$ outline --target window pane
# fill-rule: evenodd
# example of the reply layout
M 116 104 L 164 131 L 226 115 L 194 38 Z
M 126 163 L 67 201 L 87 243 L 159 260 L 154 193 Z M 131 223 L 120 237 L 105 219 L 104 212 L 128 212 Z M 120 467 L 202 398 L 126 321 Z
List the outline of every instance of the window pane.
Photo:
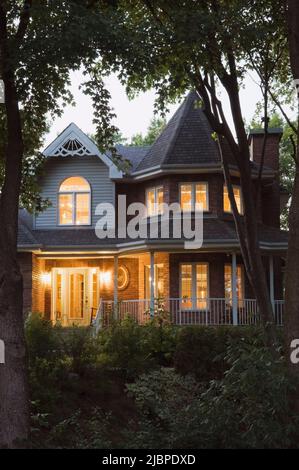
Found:
M 195 200 L 196 205 L 201 204 L 202 204 L 203 208 L 203 211 L 207 211 L 208 210 L 207 191 L 207 184 L 196 184 L 196 192 L 195 190 L 196 196 L 196 202 Z
M 69 306 L 69 316 L 72 320 L 72 318 L 83 318 L 84 314 L 84 275 L 80 273 L 70 274 L 70 283 Z
M 181 295 L 183 300 L 182 301 L 182 308 L 186 309 L 191 308 L 192 308 L 192 265 L 181 265 Z
M 228 194 L 228 190 L 226 184 L 224 187 L 223 199 L 223 203 L 224 211 L 227 212 L 231 212 L 231 206 Z
M 160 298 L 164 297 L 164 286 L 163 269 L 163 265 L 155 265 L 154 268 L 155 272 L 154 289 L 154 294 L 155 298 Z M 144 275 L 145 295 L 145 299 L 150 299 L 150 286 L 151 282 L 150 269 L 150 265 L 149 267 L 148 265 L 144 267 Z
M 180 193 L 181 209 L 184 211 L 191 211 L 192 207 L 192 186 L 190 185 L 181 185 L 180 188 Z
M 82 194 L 78 193 L 80 194 L 76 194 L 76 225 L 85 225 L 90 223 L 90 195 L 88 194 Z
M 146 202 L 147 206 L 148 216 L 156 215 L 155 214 L 155 193 L 154 189 L 150 189 L 152 190 L 148 190 L 146 194 L 147 194 L 147 198 Z
M 240 214 L 243 214 L 242 199 L 241 195 L 241 191 L 240 187 L 233 187 L 233 190 L 237 207 Z M 232 212 L 230 201 L 229 199 L 227 186 L 225 184 L 224 188 L 224 192 L 223 196 L 224 202 L 224 211 L 227 212 Z
M 244 300 L 243 285 L 243 271 L 242 266 L 237 266 L 237 295 L 239 307 L 242 306 L 243 298 Z
M 96 272 L 92 274 L 92 307 L 95 311 L 97 309 L 99 305 L 98 286 L 98 272 Z
M 69 225 L 73 224 L 73 199 L 72 194 L 63 194 L 59 195 L 59 223 L 62 225 Z
M 241 192 L 240 188 L 235 187 L 234 190 L 234 194 L 236 202 L 236 203 L 238 209 L 238 211 L 241 215 L 243 213 L 242 209 Z
M 158 264 L 155 268 L 156 279 L 157 281 L 155 287 L 155 296 L 158 298 L 163 298 L 164 296 L 164 284 L 163 271 L 164 267 L 162 265 L 158 266 Z
M 232 306 L 232 266 L 230 265 L 225 265 L 224 279 L 225 285 L 225 297 L 230 306 L 231 304 Z M 243 270 L 242 266 L 238 265 L 237 268 L 237 277 L 236 282 L 237 294 L 238 304 L 240 308 L 244 299 L 243 278 Z
M 79 177 L 70 177 L 63 182 L 60 187 L 60 192 L 89 192 L 90 190 L 90 186 L 88 182 L 83 178 Z
M 196 266 L 196 288 L 197 304 L 197 308 L 199 308 L 203 309 L 207 308 L 208 288 L 208 266 L 205 264 L 199 264 L 197 265 Z
M 162 214 L 163 212 L 163 211 L 164 193 L 163 188 L 158 188 L 157 191 L 157 201 L 156 201 L 158 205 L 158 214 Z
M 225 294 L 225 298 L 228 304 L 231 305 L 232 301 L 232 269 L 231 265 L 225 265 L 224 276 Z

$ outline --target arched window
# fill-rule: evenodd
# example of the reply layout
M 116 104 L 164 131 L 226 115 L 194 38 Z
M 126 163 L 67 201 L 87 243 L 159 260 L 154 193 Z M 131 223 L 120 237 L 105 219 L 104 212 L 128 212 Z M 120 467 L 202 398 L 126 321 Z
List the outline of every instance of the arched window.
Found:
M 89 183 L 84 178 L 76 176 L 77 177 L 71 177 L 64 180 L 59 189 L 58 199 L 59 209 L 59 225 L 90 225 L 91 221 L 90 198 L 90 194 L 91 192 Z

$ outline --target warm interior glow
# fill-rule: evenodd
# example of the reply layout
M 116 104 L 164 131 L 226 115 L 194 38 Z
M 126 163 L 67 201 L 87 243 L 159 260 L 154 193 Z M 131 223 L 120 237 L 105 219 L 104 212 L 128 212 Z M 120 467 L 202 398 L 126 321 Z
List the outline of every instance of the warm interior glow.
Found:
M 67 178 L 61 185 L 60 188 L 60 192 L 71 192 L 69 193 L 78 192 L 89 192 L 90 188 L 89 184 L 84 178 L 80 177 L 69 177 L 71 178 Z
M 41 280 L 44 285 L 50 285 L 51 283 L 51 273 L 49 272 L 43 272 L 41 275 Z
M 242 200 L 241 191 L 240 187 L 234 185 L 233 190 L 235 199 L 239 214 L 243 214 L 243 207 Z M 227 186 L 225 185 L 224 184 L 223 201 L 223 207 L 225 212 L 232 212 L 232 210 L 229 198 Z
M 163 213 L 164 193 L 163 187 L 158 187 L 156 188 L 152 188 L 147 190 L 146 193 L 147 216 L 154 216 Z
M 190 211 L 199 210 L 202 208 L 203 212 L 208 210 L 208 187 L 207 183 L 198 183 L 196 184 L 192 183 L 189 184 L 182 184 L 180 187 L 180 199 L 181 209 L 184 211 Z M 202 206 L 201 208 L 200 203 Z
M 105 285 L 109 285 L 111 282 L 112 276 L 110 271 L 101 271 L 100 274 L 100 280 L 101 284 Z
M 83 177 L 70 177 L 62 183 L 59 189 L 59 225 L 89 225 L 90 223 L 91 202 L 90 185 Z

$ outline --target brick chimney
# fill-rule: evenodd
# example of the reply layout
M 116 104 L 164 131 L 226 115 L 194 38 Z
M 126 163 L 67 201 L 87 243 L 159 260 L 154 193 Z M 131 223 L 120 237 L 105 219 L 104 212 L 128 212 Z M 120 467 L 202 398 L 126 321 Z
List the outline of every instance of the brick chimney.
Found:
M 264 170 L 265 174 L 271 170 L 275 173 L 273 178 L 264 183 L 262 192 L 261 209 L 261 214 L 262 222 L 267 225 L 276 227 L 280 227 L 280 186 L 279 163 L 279 146 L 283 131 L 281 128 L 269 128 L 268 133 L 264 163 Z M 251 129 L 249 136 L 249 141 L 251 156 L 251 160 L 260 166 L 264 137 L 264 130 L 260 129 Z

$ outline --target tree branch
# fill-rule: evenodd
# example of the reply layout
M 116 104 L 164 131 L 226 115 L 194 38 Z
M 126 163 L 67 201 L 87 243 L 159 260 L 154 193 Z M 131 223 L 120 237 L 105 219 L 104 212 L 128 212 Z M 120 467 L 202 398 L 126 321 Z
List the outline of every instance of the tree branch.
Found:
M 20 20 L 19 24 L 18 29 L 15 36 L 15 42 L 17 47 L 21 47 L 20 46 L 25 36 L 29 23 L 31 14 L 32 0 L 24 0 L 23 8 L 20 15 Z

